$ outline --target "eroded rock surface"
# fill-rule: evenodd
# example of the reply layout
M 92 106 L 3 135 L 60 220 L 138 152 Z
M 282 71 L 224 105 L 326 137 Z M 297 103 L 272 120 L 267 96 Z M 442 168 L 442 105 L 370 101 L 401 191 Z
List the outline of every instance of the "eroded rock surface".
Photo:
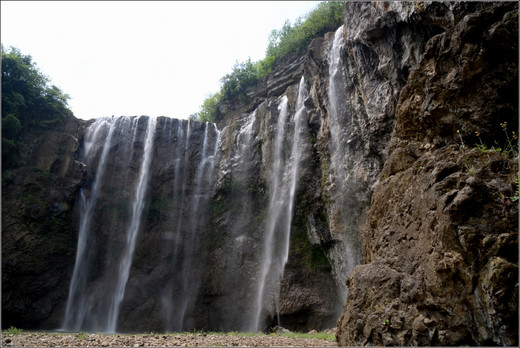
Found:
M 349 291 L 343 313 L 338 322 L 338 340 L 340 345 L 517 345 L 518 338 L 518 207 L 513 198 L 518 172 L 518 156 L 516 150 L 509 152 L 473 148 L 481 141 L 487 148 L 517 146 L 512 134 L 518 127 L 518 72 L 517 67 L 518 3 L 496 3 L 466 11 L 453 26 L 429 41 L 424 55 L 403 89 L 396 110 L 396 125 L 389 148 L 389 155 L 375 190 L 364 230 L 363 265 L 356 267 L 347 280 Z

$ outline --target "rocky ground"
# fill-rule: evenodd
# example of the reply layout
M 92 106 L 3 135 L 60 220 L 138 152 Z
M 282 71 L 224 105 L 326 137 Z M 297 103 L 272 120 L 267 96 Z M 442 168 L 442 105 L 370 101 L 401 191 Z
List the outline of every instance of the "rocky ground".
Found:
M 201 333 L 179 334 L 139 334 L 135 335 L 127 334 L 100 334 L 78 333 L 59 333 L 26 332 L 19 334 L 2 334 L 2 346 L 7 347 L 112 347 L 169 347 L 173 346 L 186 347 L 202 346 L 211 347 L 228 347 L 232 346 L 253 347 L 319 347 L 336 346 L 335 340 L 316 338 L 309 338 L 289 337 L 282 335 L 261 335 L 247 336 L 243 334 L 232 333 L 228 334 L 211 334 Z M 312 337 L 314 335 L 306 335 Z

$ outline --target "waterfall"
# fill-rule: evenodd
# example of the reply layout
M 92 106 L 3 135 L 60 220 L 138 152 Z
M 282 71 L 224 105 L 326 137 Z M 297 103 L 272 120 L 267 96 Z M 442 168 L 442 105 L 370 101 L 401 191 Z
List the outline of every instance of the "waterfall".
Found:
M 184 125 L 180 122 L 177 128 L 177 135 L 175 149 L 175 155 L 173 161 L 174 165 L 173 190 L 172 192 L 174 204 L 174 209 L 173 213 L 175 226 L 175 231 L 170 233 L 172 234 L 166 238 L 172 241 L 172 253 L 171 262 L 174 269 L 178 261 L 179 256 L 178 254 L 181 237 L 181 229 L 183 221 L 184 201 L 185 201 L 188 175 L 181 175 L 181 168 L 186 168 L 186 164 L 187 158 L 186 153 L 190 144 L 190 129 L 191 121 L 186 121 L 186 131 L 184 131 Z M 162 298 L 162 306 L 165 312 L 165 318 L 166 330 L 175 331 L 181 327 L 181 321 L 176 314 L 178 305 L 176 303 L 174 297 L 174 289 L 173 285 L 169 285 L 165 291 Z
M 153 143 L 156 125 L 156 118 L 149 118 L 144 150 L 144 156 L 139 174 L 139 178 L 132 205 L 131 223 L 127 231 L 127 235 L 124 255 L 119 265 L 119 269 L 114 299 L 109 308 L 108 332 L 115 332 L 116 330 L 120 305 L 124 297 L 125 289 L 128 279 L 136 242 L 137 235 L 141 224 L 141 217 L 144 206 L 144 198 L 147 187 L 149 175 L 149 169 L 152 156 Z
M 185 244 L 183 265 L 181 273 L 182 275 L 182 285 L 181 292 L 182 304 L 178 314 L 179 321 L 176 330 L 179 331 L 194 325 L 185 323 L 187 310 L 193 310 L 193 306 L 202 280 L 200 274 L 194 270 L 196 263 L 194 259 L 201 251 L 201 247 L 199 230 L 206 227 L 201 223 L 206 213 L 201 206 L 202 193 L 206 191 L 211 187 L 214 167 L 214 159 L 217 152 L 220 133 L 215 124 L 211 124 L 206 121 L 205 126 L 201 158 L 196 170 L 195 181 L 193 185 L 194 191 L 191 198 L 190 219 L 189 224 L 191 227 L 188 238 L 188 242 Z M 210 127 L 215 135 L 212 144 L 209 139 Z M 208 155 L 208 150 L 209 146 L 213 148 L 210 155 Z
M 97 174 L 96 178 L 93 184 L 89 199 L 86 198 L 85 190 L 81 190 L 80 195 L 81 215 L 75 264 L 71 281 L 63 326 L 63 330 L 79 331 L 82 327 L 83 322 L 85 318 L 87 297 L 86 290 L 87 285 L 88 261 L 88 249 L 90 234 L 90 225 L 93 215 L 93 208 L 95 207 L 99 194 L 99 188 L 104 172 L 107 160 L 107 156 L 109 151 L 115 128 L 113 123 L 113 119 L 105 118 L 99 118 L 89 129 L 85 137 L 85 157 L 87 163 L 91 162 L 102 139 L 104 138 L 103 151 L 96 170 Z M 107 132 L 108 127 L 108 135 L 104 134 Z
M 343 280 L 361 260 L 360 251 L 356 241 L 356 237 L 348 234 L 353 223 L 350 219 L 349 202 L 353 186 L 357 184 L 345 166 L 349 161 L 348 145 L 350 136 L 347 132 L 352 118 L 347 111 L 345 98 L 346 92 L 345 88 L 346 84 L 341 53 L 344 46 L 343 25 L 336 30 L 329 52 L 329 77 L 328 92 L 330 124 L 329 122 L 330 138 L 329 149 L 331 156 L 331 169 L 333 184 L 332 194 L 334 202 L 331 204 L 329 216 L 337 216 L 340 222 L 338 227 L 331 228 L 331 233 L 335 239 L 342 243 L 335 243 L 329 252 L 329 259 L 332 265 L 334 275 L 340 291 L 341 299 L 345 298 L 347 290 Z
M 173 211 L 175 230 L 172 240 L 171 267 L 172 280 L 163 293 L 161 301 L 165 318 L 166 330 L 175 332 L 194 328 L 190 318 L 194 310 L 194 304 L 197 298 L 201 280 L 202 264 L 196 259 L 203 250 L 202 241 L 206 214 L 206 206 L 209 199 L 208 194 L 212 186 L 215 161 L 220 137 L 220 133 L 215 125 L 210 123 L 198 124 L 204 128 L 204 134 L 199 158 L 193 158 L 188 153 L 190 146 L 195 146 L 190 136 L 200 129 L 190 121 L 187 121 L 186 132 L 179 126 L 174 163 L 174 192 L 181 193 L 170 198 L 174 203 L 175 211 Z M 196 170 L 193 178 L 188 171 L 189 166 L 196 164 Z M 187 172 L 182 173 L 181 167 Z
M 147 129 L 144 141 L 143 155 L 138 177 L 135 183 L 133 197 L 128 197 L 131 204 L 129 208 L 123 205 L 111 206 L 111 208 L 122 210 L 118 220 L 126 220 L 126 212 L 130 212 L 130 222 L 124 230 L 125 241 L 120 253 L 116 253 L 103 261 L 107 266 L 102 270 L 92 268 L 99 261 L 96 246 L 103 243 L 95 233 L 101 226 L 92 227 L 106 202 L 100 204 L 101 198 L 109 194 L 106 190 L 117 182 L 124 182 L 129 178 L 128 171 L 130 158 L 135 156 L 134 146 L 137 142 L 138 129 L 141 119 L 125 117 L 115 118 L 99 118 L 89 129 L 85 137 L 84 155 L 86 164 L 96 168 L 92 187 L 83 189 L 80 194 L 81 200 L 79 230 L 76 261 L 70 286 L 64 321 L 62 329 L 76 331 L 81 330 L 115 332 L 121 302 L 124 296 L 141 221 L 149 177 L 149 167 L 151 162 L 156 122 L 156 118 L 142 118 L 143 122 L 147 120 Z M 100 287 L 92 287 L 91 280 L 96 272 L 101 272 L 100 277 L 105 279 Z M 120 203 L 129 192 L 121 190 Z M 124 172 L 118 169 L 124 167 Z M 134 135 L 128 138 L 129 133 Z M 100 148 L 102 152 L 98 155 Z
M 253 307 L 252 321 L 250 328 L 255 331 L 263 330 L 261 321 L 265 314 L 265 306 L 274 305 L 277 317 L 279 322 L 279 299 L 280 285 L 288 258 L 291 227 L 301 154 L 300 148 L 303 128 L 307 113 L 303 101 L 308 97 L 303 76 L 299 82 L 298 94 L 293 121 L 293 131 L 290 155 L 288 159 L 284 159 L 283 144 L 285 133 L 285 127 L 289 113 L 287 96 L 282 97 L 278 111 L 277 129 L 274 144 L 273 166 L 270 187 L 270 198 L 268 210 L 268 219 L 263 241 L 258 282 Z

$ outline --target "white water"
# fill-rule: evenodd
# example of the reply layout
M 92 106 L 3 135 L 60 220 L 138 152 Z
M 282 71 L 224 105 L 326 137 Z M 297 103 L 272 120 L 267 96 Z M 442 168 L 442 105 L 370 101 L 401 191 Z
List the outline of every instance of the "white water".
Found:
M 141 217 L 144 206 L 144 200 L 148 184 L 150 161 L 151 163 L 156 123 L 156 118 L 149 118 L 144 149 L 144 156 L 140 170 L 138 183 L 132 203 L 132 212 L 130 225 L 127 231 L 126 245 L 124 255 L 119 265 L 119 270 L 117 282 L 114 295 L 114 299 L 108 311 L 109 314 L 107 332 L 116 332 L 117 322 L 119 315 L 120 304 L 123 300 L 132 262 L 137 237 L 141 223 Z
M 344 132 L 352 116 L 346 111 L 345 90 L 346 81 L 342 68 L 343 64 L 341 53 L 344 46 L 343 31 L 343 26 L 336 31 L 329 53 L 329 90 L 328 94 L 330 122 L 329 126 L 331 137 L 330 145 L 332 178 L 334 187 L 332 193 L 337 201 L 332 206 L 333 212 L 329 212 L 329 216 L 340 215 L 344 231 L 330 231 L 336 240 L 340 239 L 342 243 L 335 243 L 329 252 L 329 257 L 342 300 L 346 295 L 347 289 L 344 283 L 345 278 L 360 261 L 359 251 L 353 240 L 352 236 L 348 236 L 348 217 L 343 216 L 348 200 L 349 188 L 355 179 L 351 177 L 345 166 L 348 160 L 347 147 L 349 136 Z
M 184 130 L 183 123 L 179 121 L 177 132 L 177 137 L 175 147 L 174 167 L 173 190 L 174 209 L 173 214 L 176 223 L 175 230 L 168 238 L 173 241 L 172 266 L 175 267 L 178 257 L 179 244 L 181 239 L 180 232 L 182 225 L 182 218 L 184 207 L 184 202 L 186 194 L 186 183 L 187 175 L 181 175 L 180 170 L 182 166 L 186 167 L 186 159 L 185 154 L 189 146 L 190 125 L 191 121 L 188 119 L 186 126 L 186 136 L 184 137 Z M 164 309 L 166 325 L 167 330 L 173 331 L 176 328 L 181 326 L 180 320 L 176 316 L 177 311 L 173 297 L 174 297 L 173 285 L 169 285 L 162 297 L 162 305 Z M 176 192 L 180 192 L 180 196 L 175 196 Z
M 92 262 L 97 258 L 95 246 L 98 241 L 91 225 L 96 221 L 96 209 L 100 196 L 105 194 L 103 186 L 112 179 L 113 172 L 107 173 L 108 164 L 112 165 L 114 161 L 114 156 L 123 155 L 125 170 L 117 173 L 117 181 L 124 182 L 128 177 L 128 169 L 130 161 L 134 154 L 133 145 L 136 141 L 138 123 L 139 118 L 116 117 L 97 119 L 87 131 L 84 147 L 84 159 L 87 164 L 93 166 L 97 155 L 101 150 L 101 155 L 97 164 L 93 183 L 91 189 L 82 189 L 80 194 L 81 200 L 79 232 L 75 266 L 73 272 L 62 330 L 73 331 L 87 330 L 92 331 L 115 332 L 117 327 L 120 305 L 123 300 L 132 262 L 137 236 L 139 231 L 149 177 L 149 171 L 152 155 L 156 122 L 156 118 L 149 118 L 145 139 L 143 158 L 139 170 L 139 174 L 130 208 L 130 222 L 125 231 L 126 235 L 124 249 L 122 255 L 118 260 L 116 279 L 105 269 L 92 269 Z M 98 277 L 107 279 L 100 288 L 93 287 L 89 278 L 93 273 Z M 108 231 L 110 226 L 104 226 Z
M 93 213 L 99 194 L 99 189 L 106 165 L 106 161 L 114 133 L 114 122 L 113 118 L 101 118 L 90 127 L 85 137 L 85 157 L 88 161 L 95 153 L 103 136 L 106 135 L 105 141 L 103 145 L 103 151 L 97 167 L 97 175 L 92 187 L 89 198 L 86 198 L 84 190 L 80 191 L 81 205 L 81 215 L 75 264 L 71 281 L 65 315 L 62 330 L 80 331 L 87 312 L 87 307 L 88 293 L 86 295 L 88 266 L 87 262 L 88 244 L 88 240 L 90 236 L 90 223 L 93 217 Z M 108 136 L 106 134 L 108 128 Z
M 280 285 L 288 258 L 291 226 L 293 214 L 296 189 L 301 158 L 301 133 L 307 113 L 304 104 L 307 94 L 303 76 L 300 81 L 296 106 L 296 111 L 293 121 L 293 132 L 290 158 L 284 159 L 283 155 L 283 143 L 285 135 L 285 126 L 288 122 L 287 118 L 289 113 L 287 97 L 282 98 L 279 107 L 276 136 L 274 142 L 274 155 L 270 189 L 270 199 L 268 211 L 268 220 L 262 248 L 262 255 L 260 261 L 260 274 L 257 286 L 250 330 L 259 331 L 263 329 L 262 321 L 267 307 L 274 305 L 279 325 L 279 299 Z
M 340 117 L 342 116 L 341 99 L 344 86 L 344 79 L 342 69 L 341 51 L 343 47 L 343 27 L 341 27 L 336 30 L 333 42 L 329 52 L 329 92 L 328 96 L 329 100 L 329 112 L 331 124 L 330 128 L 332 149 L 333 163 L 337 164 L 338 161 L 333 161 L 343 154 L 343 140 L 340 133 L 341 129 L 338 127 L 340 124 Z M 343 166 L 339 165 L 337 167 L 341 172 L 339 175 L 344 174 Z
M 232 165 L 238 180 L 242 182 L 246 182 L 250 174 L 251 163 L 250 161 L 253 154 L 253 128 L 256 118 L 256 108 L 245 120 L 238 133 L 236 138 L 237 146 L 237 151 L 232 161 Z
M 214 168 L 214 160 L 217 152 L 220 134 L 215 124 L 211 124 L 207 121 L 205 125 L 202 153 L 200 161 L 196 171 L 195 180 L 193 184 L 194 191 L 192 198 L 190 213 L 190 224 L 191 228 L 190 235 L 187 237 L 188 241 L 185 245 L 184 255 L 191 255 L 188 257 L 184 257 L 182 269 L 182 285 L 181 294 L 182 304 L 178 314 L 179 321 L 177 331 L 185 329 L 186 313 L 193 306 L 198 294 L 201 279 L 198 279 L 194 271 L 192 258 L 200 251 L 198 240 L 200 239 L 199 230 L 199 224 L 205 214 L 201 210 L 201 203 L 202 195 L 211 184 Z M 210 127 L 216 135 L 212 144 L 209 139 Z M 208 147 L 213 146 L 212 154 L 208 156 Z
M 204 223 L 206 215 L 205 206 L 209 198 L 207 195 L 212 184 L 215 162 L 220 135 L 216 125 L 209 123 L 202 125 L 204 132 L 202 147 L 195 172 L 192 178 L 189 172 L 190 163 L 194 163 L 195 159 L 189 155 L 198 153 L 198 150 L 189 154 L 188 150 L 193 146 L 191 135 L 199 129 L 188 120 L 185 133 L 179 125 L 174 162 L 174 194 L 171 198 L 175 210 L 172 212 L 174 229 L 172 240 L 172 249 L 170 263 L 172 278 L 170 283 L 164 291 L 161 298 L 167 331 L 176 332 L 191 329 L 192 323 L 187 319 L 193 310 L 194 305 L 202 279 L 198 274 L 196 257 L 201 253 L 201 233 L 204 232 L 201 227 Z

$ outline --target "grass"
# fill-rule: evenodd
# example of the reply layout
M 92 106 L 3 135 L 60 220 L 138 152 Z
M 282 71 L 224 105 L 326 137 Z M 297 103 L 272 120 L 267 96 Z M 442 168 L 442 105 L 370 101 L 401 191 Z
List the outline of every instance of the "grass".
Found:
M 500 125 L 504 132 L 506 137 L 506 141 L 503 147 L 497 147 L 493 146 L 489 147 L 483 143 L 480 137 L 480 132 L 478 131 L 475 132 L 476 137 L 479 139 L 479 144 L 475 144 L 475 148 L 484 153 L 495 152 L 500 153 L 508 157 L 513 158 L 518 157 L 518 135 L 513 130 L 510 138 L 508 131 L 508 126 L 507 122 L 501 122 Z M 464 144 L 461 137 L 462 147 Z M 459 129 L 458 131 L 459 135 L 460 136 Z
M 290 332 L 280 333 L 274 333 L 252 332 L 242 332 L 232 331 L 230 332 L 204 332 L 205 334 L 210 335 L 221 335 L 241 337 L 256 337 L 261 336 L 278 337 L 282 337 L 298 339 L 317 339 L 331 341 L 335 342 L 336 338 L 334 333 L 319 332 L 313 333 Z M 189 332 L 185 334 L 193 334 Z
M 3 334 L 6 335 L 12 334 L 14 335 L 18 335 L 22 333 L 24 331 L 21 329 L 17 328 L 13 326 L 12 326 L 7 329 L 8 330 L 3 331 Z
M 317 339 L 331 341 L 336 342 L 336 337 L 334 333 L 319 332 L 313 333 L 312 333 L 287 332 L 289 333 L 273 333 L 268 335 L 273 336 L 279 336 L 291 338 L 300 338 Z

